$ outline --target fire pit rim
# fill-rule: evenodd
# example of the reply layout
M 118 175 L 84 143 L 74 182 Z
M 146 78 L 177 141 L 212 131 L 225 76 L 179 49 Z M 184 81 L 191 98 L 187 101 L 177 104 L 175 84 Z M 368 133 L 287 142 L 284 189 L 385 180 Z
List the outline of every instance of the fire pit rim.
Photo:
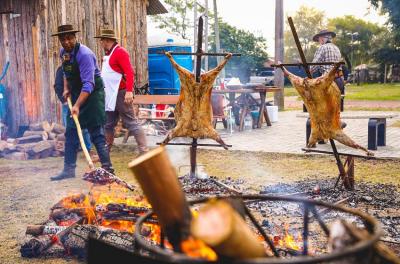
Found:
M 338 260 L 351 255 L 364 252 L 378 241 L 383 232 L 379 222 L 373 217 L 365 213 L 358 210 L 340 205 L 331 204 L 326 202 L 307 199 L 298 197 L 288 196 L 262 195 L 222 195 L 224 196 L 205 197 L 189 201 L 189 205 L 193 205 L 206 202 L 213 199 L 234 199 L 251 200 L 274 201 L 281 201 L 295 203 L 301 203 L 310 206 L 320 206 L 355 215 L 366 221 L 371 227 L 369 239 L 361 241 L 339 252 L 320 255 L 315 257 L 311 256 L 297 256 L 291 259 L 279 259 L 271 257 L 239 260 L 235 260 L 231 263 L 244 264 L 291 264 L 320 263 L 326 261 Z M 218 261 L 208 261 L 203 259 L 190 257 L 184 254 L 176 252 L 171 252 L 149 243 L 141 236 L 140 232 L 134 232 L 134 236 L 135 240 L 139 246 L 148 251 L 159 255 L 176 263 L 218 263 Z M 150 210 L 138 219 L 135 226 L 135 230 L 141 230 L 141 227 L 147 218 L 155 213 L 151 210 Z

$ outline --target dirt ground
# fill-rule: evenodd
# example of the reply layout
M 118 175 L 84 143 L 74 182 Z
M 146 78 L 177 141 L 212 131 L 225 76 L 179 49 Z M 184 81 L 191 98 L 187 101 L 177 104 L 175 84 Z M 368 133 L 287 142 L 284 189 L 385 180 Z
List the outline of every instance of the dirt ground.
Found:
M 0 263 L 81 263 L 74 259 L 67 260 L 61 259 L 24 259 L 20 257 L 19 249 L 24 237 L 24 233 L 27 225 L 39 223 L 47 219 L 51 207 L 63 197 L 75 193 L 87 192 L 89 185 L 78 177 L 58 182 L 50 182 L 49 177 L 62 170 L 63 158 L 49 158 L 44 160 L 24 161 L 12 161 L 0 159 L 0 231 Z M 334 159 L 328 156 L 298 155 L 235 151 L 200 150 L 198 154 L 198 162 L 204 165 L 203 170 L 210 175 L 220 178 L 231 177 L 236 179 L 240 178 L 247 182 L 248 189 L 245 191 L 253 193 L 258 192 L 263 186 L 275 184 L 281 182 L 291 182 L 306 179 L 325 179 L 336 177 L 337 169 Z M 389 183 L 399 187 L 400 181 L 400 161 L 374 161 L 356 160 L 355 172 L 357 181 Z M 133 158 L 135 149 L 129 146 L 116 148 L 111 155 L 118 176 L 132 183 L 136 183 L 127 167 L 127 163 Z M 169 148 L 170 158 L 178 170 L 180 166 L 188 164 L 188 151 L 184 149 Z M 77 175 L 82 175 L 86 167 L 81 156 L 78 166 Z M 179 174 L 184 174 L 188 167 L 181 167 Z

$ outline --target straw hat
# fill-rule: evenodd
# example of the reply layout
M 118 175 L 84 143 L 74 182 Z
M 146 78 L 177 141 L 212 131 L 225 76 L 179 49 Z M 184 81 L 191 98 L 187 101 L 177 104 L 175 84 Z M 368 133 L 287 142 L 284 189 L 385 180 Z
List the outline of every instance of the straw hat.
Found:
M 52 34 L 52 36 L 57 36 L 67 34 L 75 34 L 76 32 L 80 32 L 79 30 L 75 30 L 72 25 L 66 24 L 67 25 L 62 25 L 58 26 L 57 31 L 56 33 Z
M 94 37 L 95 38 L 105 38 L 117 40 L 117 38 L 115 34 L 115 31 L 112 29 L 101 29 L 99 35 Z
M 318 39 L 320 36 L 331 35 L 333 39 L 334 38 L 336 37 L 336 33 L 332 31 L 329 31 L 325 29 L 323 30 L 322 30 L 317 34 L 313 37 L 313 41 L 318 42 Z

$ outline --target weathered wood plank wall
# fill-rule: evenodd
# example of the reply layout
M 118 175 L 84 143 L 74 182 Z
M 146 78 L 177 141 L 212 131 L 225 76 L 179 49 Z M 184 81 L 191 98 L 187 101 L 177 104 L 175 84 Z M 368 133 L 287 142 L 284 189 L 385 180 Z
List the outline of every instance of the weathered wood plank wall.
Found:
M 50 36 L 56 30 L 58 25 L 67 23 L 72 24 L 81 31 L 77 36 L 79 41 L 93 50 L 97 56 L 99 64 L 103 55 L 97 40 L 93 38 L 101 27 L 114 28 L 120 38 L 119 42 L 129 51 L 136 74 L 136 84 L 140 86 L 148 81 L 146 6 L 149 0 L 11 0 L 1 0 L 0 13 L 10 9 L 21 15 L 9 14 L 0 14 L 1 25 L 0 30 L 0 68 L 9 60 L 11 65 L 5 81 L 8 88 L 9 102 L 7 122 L 11 131 L 16 132 L 19 126 L 43 120 L 60 121 L 60 105 L 56 98 L 53 88 L 55 70 L 60 64 L 59 54 L 60 46 L 57 38 Z

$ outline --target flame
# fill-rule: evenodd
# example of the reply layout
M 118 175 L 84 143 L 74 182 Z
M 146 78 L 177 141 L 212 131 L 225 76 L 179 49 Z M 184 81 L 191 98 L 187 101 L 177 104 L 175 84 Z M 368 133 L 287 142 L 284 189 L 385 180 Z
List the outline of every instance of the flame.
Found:
M 190 238 L 186 240 L 181 243 L 182 251 L 187 255 L 193 257 L 203 258 L 208 260 L 211 261 L 216 261 L 218 257 L 216 253 L 202 241 L 191 237 Z

